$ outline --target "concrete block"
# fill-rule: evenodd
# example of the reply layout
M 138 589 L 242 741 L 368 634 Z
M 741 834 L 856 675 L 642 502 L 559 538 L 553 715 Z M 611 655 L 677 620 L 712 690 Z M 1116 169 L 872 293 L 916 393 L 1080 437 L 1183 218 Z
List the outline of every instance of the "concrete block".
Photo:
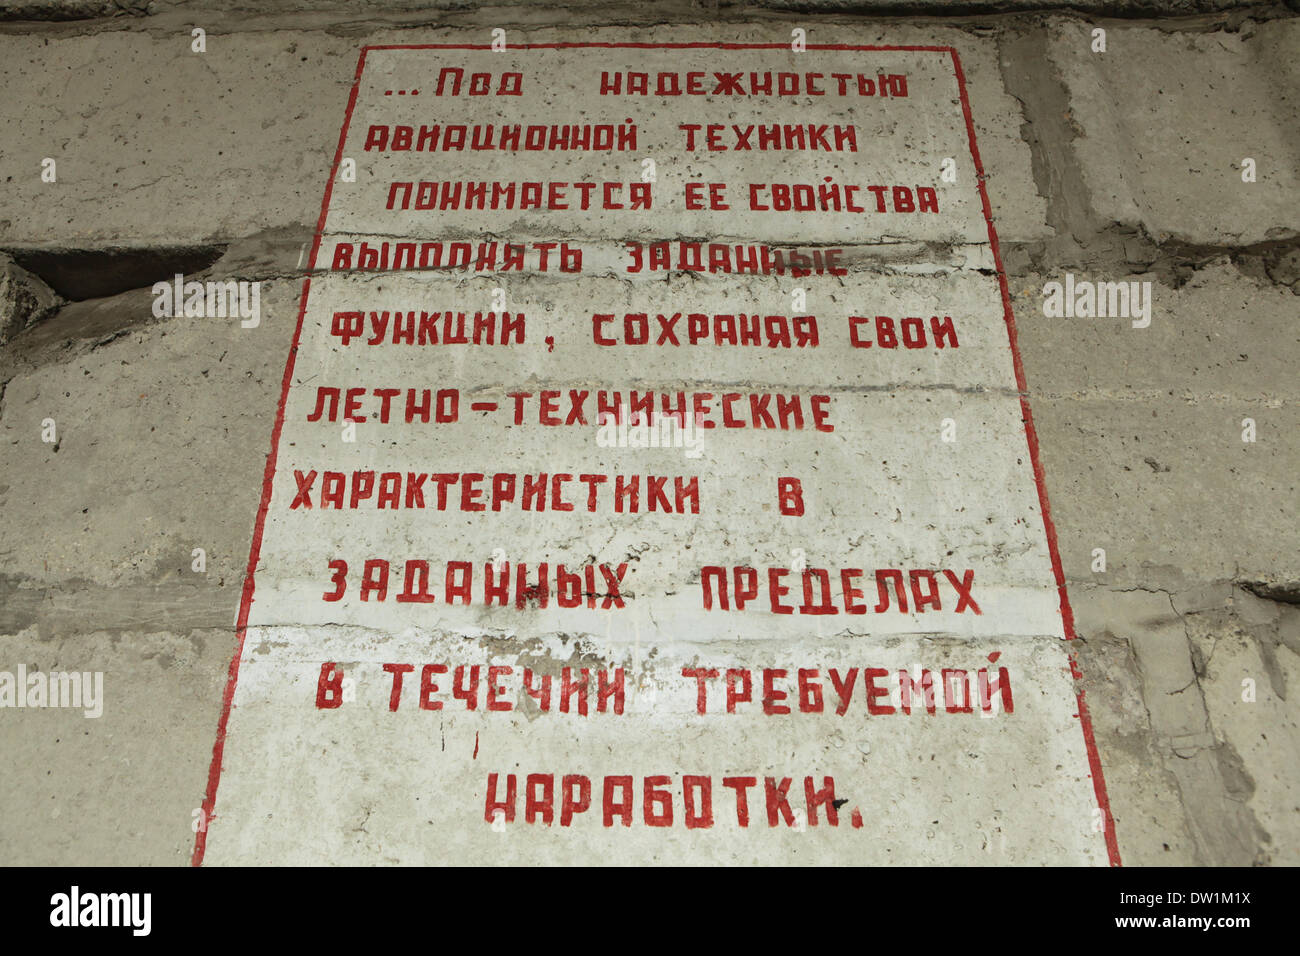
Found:
M 1206 263 L 1177 288 L 1161 274 L 1120 268 L 1073 273 L 1078 283 L 1150 283 L 1151 320 L 1148 328 L 1135 328 L 1128 317 L 1069 318 L 1044 316 L 1044 284 L 1064 281 L 1064 274 L 1013 275 L 1009 280 L 1020 345 L 1031 394 L 1054 397 L 1107 398 L 1124 402 L 1143 401 L 1155 407 L 1198 404 L 1206 399 L 1241 403 L 1243 418 L 1254 408 L 1266 415 L 1300 399 L 1300 385 L 1290 371 L 1300 365 L 1300 332 L 1294 319 L 1300 302 L 1288 287 L 1247 275 L 1224 257 Z M 1295 448 L 1293 437 L 1284 432 L 1278 435 L 1288 448 Z
M 1242 403 L 1218 400 L 1168 406 L 1100 399 L 1036 399 L 1033 410 L 1043 451 L 1043 462 L 1067 580 L 1180 590 L 1190 582 L 1244 579 L 1295 580 L 1300 572 L 1284 501 L 1295 498 L 1295 455 L 1287 439 L 1300 424 L 1293 408 L 1255 409 L 1263 438 L 1251 445 L 1240 441 Z M 1094 548 L 1106 549 L 1107 577 L 1090 571 Z
M 233 638 L 229 628 L 170 630 L 164 617 L 139 628 L 115 628 L 115 622 L 89 605 L 83 608 L 82 628 L 49 630 L 37 624 L 0 637 L 0 670 L 13 675 L 21 665 L 28 673 L 58 671 L 102 674 L 102 715 L 87 717 L 85 708 L 7 708 L 0 723 L 0 750 L 15 771 L 0 776 L 0 844 L 6 864 L 28 866 L 186 865 L 192 848 L 194 813 L 201 805 Z M 99 627 L 84 622 L 97 617 Z
M 238 22 L 209 34 L 206 54 L 191 53 L 188 29 L 177 20 L 175 33 L 110 31 L 40 37 L 20 34 L 0 36 L 0 79 L 10 94 L 0 106 L 0 165 L 12 171 L 10 209 L 24 209 L 21 218 L 0 212 L 0 247 L 31 249 L 57 243 L 82 247 L 223 242 L 265 231 L 315 225 L 360 48 L 369 43 L 464 42 L 466 33 L 441 29 L 397 30 L 382 24 L 352 29 L 347 36 L 315 31 L 241 32 Z M 1007 239 L 1036 239 L 1051 234 L 1044 223 L 1042 197 L 1024 187 L 1030 168 L 1028 147 L 1020 140 L 1020 106 L 1003 90 L 994 40 L 956 29 L 858 24 L 809 42 L 952 44 L 961 55 L 996 222 Z M 698 27 L 584 30 L 584 40 L 698 41 Z M 787 42 L 786 26 L 741 24 L 710 30 L 712 38 L 741 42 Z M 572 31 L 540 27 L 517 32 L 517 42 L 571 41 Z M 43 158 L 56 159 L 57 183 L 40 179 Z M 139 109 L 143 101 L 160 103 L 156 109 Z
M 1292 19 L 1269 21 L 1238 32 L 1169 32 L 1156 27 L 1107 24 L 1106 53 L 1092 53 L 1092 21 L 1054 18 L 1050 24 L 1049 54 L 1053 68 L 1069 92 L 1069 112 L 1079 131 L 1072 145 L 1082 168 L 1093 212 L 1101 220 L 1142 228 L 1154 239 L 1202 245 L 1241 245 L 1293 238 L 1300 229 L 1300 184 L 1296 132 L 1300 127 L 1300 72 L 1293 52 L 1300 43 L 1300 22 Z M 1242 162 L 1247 157 L 1256 160 L 1256 182 L 1242 182 Z
M 242 329 L 237 319 L 152 319 L 149 290 L 126 294 L 109 306 L 74 305 L 45 324 L 28 335 L 11 344 L 0 431 L 0 537 L 6 541 L 0 572 L 22 579 L 29 586 L 115 585 L 189 579 L 192 548 L 206 549 L 208 566 L 202 580 L 236 595 L 242 582 L 272 420 L 298 305 L 299 282 L 266 283 L 260 328 Z M 42 421 L 54 419 L 56 442 L 42 441 Z

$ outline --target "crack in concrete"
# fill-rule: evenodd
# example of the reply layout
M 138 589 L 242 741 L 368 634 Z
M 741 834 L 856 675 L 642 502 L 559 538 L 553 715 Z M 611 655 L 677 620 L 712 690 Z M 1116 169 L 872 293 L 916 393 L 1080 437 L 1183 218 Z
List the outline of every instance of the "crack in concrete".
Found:
M 20 266 L 37 277 L 63 298 L 72 302 L 92 301 L 139 289 L 147 289 L 156 282 L 171 280 L 178 272 L 188 277 L 211 266 L 225 252 L 226 244 L 189 244 L 124 246 L 91 248 L 54 244 L 38 247 L 2 247 L 0 252 L 7 254 Z
M 1237 582 L 1239 586 L 1259 598 L 1276 603 L 1292 606 L 1300 606 L 1300 581 L 1291 581 L 1280 583 L 1273 583 L 1254 580 Z M 4 393 L 0 391 L 0 399 Z

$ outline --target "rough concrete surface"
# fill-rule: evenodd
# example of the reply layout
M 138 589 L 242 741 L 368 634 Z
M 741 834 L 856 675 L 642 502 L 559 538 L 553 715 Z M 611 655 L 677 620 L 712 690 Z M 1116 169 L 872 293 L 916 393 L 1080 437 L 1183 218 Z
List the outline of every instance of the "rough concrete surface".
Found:
M 592 40 L 788 42 L 792 25 L 808 29 L 810 42 L 952 45 L 961 55 L 996 225 L 1077 638 L 1074 645 L 1109 795 L 1119 853 L 1126 865 L 1294 865 L 1300 862 L 1300 665 L 1300 555 L 1296 535 L 1300 257 L 1300 27 L 1292 6 L 1199 2 L 944 5 L 924 3 L 566 5 L 232 3 L 5 2 L 0 7 L 0 327 L 0 668 L 104 672 L 104 715 L 61 709 L 0 709 L 0 753 L 26 772 L 0 775 L 0 864 L 186 864 L 192 857 L 195 813 L 203 806 L 264 472 L 305 266 L 361 46 L 385 43 L 486 42 L 503 25 L 516 43 Z M 180 271 L 188 278 L 262 280 L 261 323 L 154 316 L 150 286 Z M 1134 329 L 1127 318 L 1049 318 L 1042 289 L 1069 273 L 1079 280 L 1151 282 L 1151 325 Z M 968 272 L 988 277 L 992 261 L 956 242 L 900 253 L 902 266 L 867 248 L 861 270 L 894 277 L 919 261 L 973 264 Z M 330 820 L 349 832 L 366 825 L 366 808 L 348 802 Z M 974 409 L 972 382 L 939 385 Z M 194 25 L 208 29 L 206 54 L 190 53 Z M 1257 181 L 1242 182 L 1241 159 L 1256 159 Z M 1089 49 L 1096 27 L 1107 30 L 1107 52 Z M 57 160 L 57 182 L 41 181 L 44 158 Z M 964 843 L 952 859 L 985 862 Z M 1044 838 L 1034 852 L 1067 852 Z
M 6 255 L 0 258 L 0 344 L 6 342 L 20 332 L 51 314 L 60 302 L 59 297 L 38 278 L 20 266 Z

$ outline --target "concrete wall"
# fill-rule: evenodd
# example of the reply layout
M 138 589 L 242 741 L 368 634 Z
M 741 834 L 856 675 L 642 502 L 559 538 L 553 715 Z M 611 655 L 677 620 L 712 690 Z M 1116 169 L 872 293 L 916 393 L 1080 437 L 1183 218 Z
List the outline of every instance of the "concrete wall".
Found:
M 192 847 L 191 815 L 203 800 L 268 442 L 299 295 L 303 246 L 311 240 L 360 45 L 447 41 L 500 26 L 535 43 L 567 38 L 788 40 L 792 25 L 807 28 L 810 41 L 947 44 L 959 49 L 966 70 L 1077 627 L 1079 657 L 1126 864 L 1297 864 L 1297 812 L 1300 549 L 1296 548 L 1300 255 L 1299 21 L 1289 6 L 1217 2 L 1045 5 L 1014 2 L 976 5 L 985 15 L 938 4 L 515 5 L 474 11 L 460 4 L 217 3 L 5 3 L 0 32 L 0 247 L 8 256 L 0 284 L 0 586 L 0 667 L 105 671 L 109 681 L 105 716 L 93 721 L 71 711 L 0 711 L 0 751 L 17 771 L 0 775 L 0 862 L 184 864 Z M 264 280 L 262 327 L 246 334 L 202 320 L 154 318 L 148 286 L 175 273 Z M 1042 288 L 1070 272 L 1087 279 L 1154 282 L 1153 324 L 1045 318 Z M 190 29 L 207 30 L 207 53 L 190 53 Z M 57 159 L 57 183 L 40 180 L 43 158 Z M 206 573 L 191 571 L 191 549 L 207 551 Z M 40 440 L 45 418 L 58 422 L 58 442 Z M 1089 49 L 1095 27 L 1106 29 L 1107 52 Z M 1256 160 L 1257 181 L 1242 182 L 1242 158 Z M 1255 420 L 1256 441 L 1242 441 L 1244 418 Z M 1106 571 L 1093 571 L 1095 548 L 1106 549 Z

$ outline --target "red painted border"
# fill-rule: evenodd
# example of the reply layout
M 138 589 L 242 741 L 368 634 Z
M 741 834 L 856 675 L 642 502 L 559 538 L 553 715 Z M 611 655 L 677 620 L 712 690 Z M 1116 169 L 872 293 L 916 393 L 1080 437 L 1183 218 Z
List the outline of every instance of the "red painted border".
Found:
M 254 600 L 255 577 L 278 457 L 278 446 L 309 295 L 311 279 L 322 238 L 334 181 L 338 171 L 359 89 L 367 51 L 363 48 L 360 54 L 329 179 L 326 185 L 308 264 L 308 276 L 304 280 L 297 320 L 282 380 L 281 391 L 264 471 L 262 493 L 255 524 L 236 626 L 236 646 L 230 665 L 214 744 L 202 814 L 203 826 L 196 835 L 191 861 L 192 867 L 201 865 L 205 853 L 207 829 L 215 817 L 215 801 L 221 773 L 227 727 L 236 686 L 251 606 Z
M 333 186 L 342 157 L 368 51 L 375 50 L 489 50 L 491 44 L 396 44 L 366 46 L 361 49 L 345 116 L 317 224 L 292 343 L 286 365 L 263 478 L 263 489 L 255 525 L 236 628 L 236 647 L 229 669 L 202 811 L 205 825 L 196 836 L 191 865 L 200 866 L 205 855 L 207 826 L 213 821 L 227 729 L 255 586 L 255 575 L 271 495 L 281 431 L 310 289 L 310 279 L 321 242 Z M 1070 605 L 1031 412 L 1008 287 L 984 181 L 985 174 L 978 150 L 964 74 L 957 51 L 950 46 L 810 44 L 808 50 L 845 51 L 937 52 L 950 54 L 958 86 L 978 187 L 999 283 L 1028 445 L 1053 571 L 1056 578 L 1065 637 L 1074 640 L 1073 612 Z M 1082 689 L 1077 693 L 1078 713 L 1085 741 L 1096 798 L 1104 814 L 1106 847 L 1111 865 L 1121 865 L 1100 759 Z M 637 49 L 788 49 L 788 43 L 754 44 L 700 41 L 675 43 L 601 42 L 563 42 L 514 45 L 512 49 L 632 48 Z M 1073 653 L 1068 658 L 1074 678 L 1081 676 Z
M 1000 288 L 1027 441 L 1054 575 L 1056 580 L 1064 633 L 1068 641 L 1076 638 L 1073 614 L 1067 591 L 1054 523 L 1051 516 L 1044 471 L 1041 463 L 1038 440 L 1028 399 L 1027 388 L 1007 281 L 985 184 L 985 173 L 978 150 L 964 74 L 957 51 L 949 48 L 958 84 L 978 186 Z M 1078 714 L 1083 734 L 1097 803 L 1103 814 L 1108 860 L 1113 867 L 1121 865 L 1114 825 L 1100 760 L 1083 689 L 1077 691 Z M 1067 651 L 1072 675 L 1077 681 L 1081 676 L 1074 654 Z

